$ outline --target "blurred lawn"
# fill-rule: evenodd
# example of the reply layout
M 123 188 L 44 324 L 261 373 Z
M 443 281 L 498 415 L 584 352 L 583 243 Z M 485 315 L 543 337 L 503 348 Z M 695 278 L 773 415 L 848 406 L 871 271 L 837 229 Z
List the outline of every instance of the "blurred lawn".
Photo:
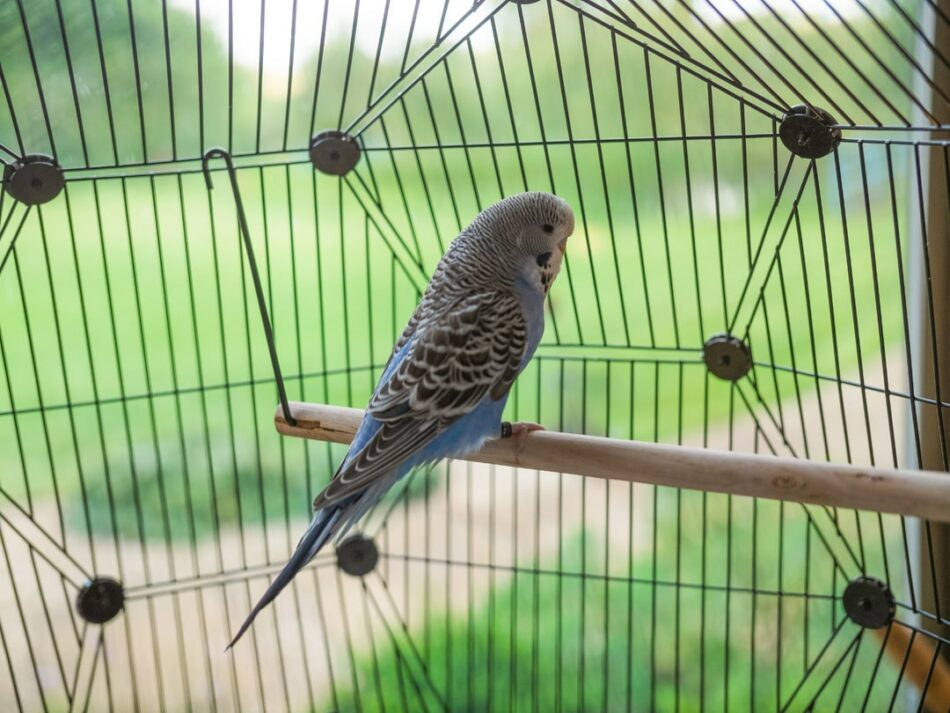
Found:
M 316 488 L 332 467 L 322 446 L 309 447 L 309 483 L 285 483 L 286 455 L 269 425 L 275 400 L 253 291 L 240 253 L 231 199 L 222 176 L 216 176 L 214 235 L 208 217 L 208 198 L 199 176 L 149 178 L 69 185 L 68 198 L 42 209 L 41 220 L 27 225 L 0 287 L 4 350 L 1 357 L 11 383 L 0 394 L 0 458 L 6 459 L 5 486 L 19 496 L 44 497 L 58 486 L 60 499 L 78 503 L 82 468 L 93 510 L 107 505 L 107 474 L 117 474 L 120 504 L 158 478 L 179 484 L 183 468 L 219 474 L 229 485 L 218 496 L 222 523 L 234 521 L 236 488 L 247 491 L 246 522 L 258 521 L 264 509 L 284 510 L 289 487 L 291 504 L 308 501 L 300 486 Z M 244 171 L 243 196 L 259 260 L 272 278 L 266 282 L 281 360 L 291 397 L 362 406 L 418 293 L 389 253 L 371 247 L 380 237 L 339 183 L 299 166 Z M 656 206 L 641 195 L 642 251 L 654 319 L 652 335 L 644 318 L 645 296 L 626 223 L 620 223 L 617 254 L 609 250 L 607 216 L 588 204 L 585 227 L 570 242 L 568 271 L 553 291 L 545 344 L 629 344 L 694 350 L 696 362 L 705 335 L 724 330 L 723 284 L 731 315 L 748 271 L 743 212 L 722 219 L 722 274 L 716 234 L 702 228 L 693 254 L 689 232 L 676 230 L 684 215 L 671 218 L 670 254 L 679 287 L 672 295 L 663 283 L 668 252 Z M 848 255 L 835 204 L 825 206 L 825 236 L 818 229 L 816 203 L 805 194 L 799 213 L 802 234 L 792 228 L 782 249 L 781 285 L 775 268 L 749 339 L 756 360 L 822 374 L 852 374 L 860 353 L 871 368 L 885 349 L 902 345 L 903 326 L 894 238 L 886 222 L 878 228 L 873 245 L 863 236 L 863 202 L 850 201 Z M 631 410 L 622 399 L 607 405 L 604 371 L 543 371 L 541 389 L 526 384 L 516 401 L 532 418 L 573 431 L 630 433 L 607 409 Z M 655 404 L 681 399 L 680 375 L 665 369 L 633 395 L 638 438 L 666 440 L 721 421 L 730 411 L 727 387 L 697 378 L 686 385 L 686 394 L 711 389 L 704 408 L 683 408 L 675 421 L 653 422 Z M 770 404 L 813 389 L 815 381 L 779 373 L 759 388 Z M 566 399 L 583 386 L 585 411 L 538 400 L 541 394 L 562 391 Z M 769 206 L 751 205 L 750 224 L 763 225 Z M 398 195 L 376 168 L 380 195 Z M 603 341 L 596 334 L 598 307 L 609 332 Z M 144 495 L 147 521 L 154 521 L 155 498 Z M 692 278 L 694 253 L 702 271 L 699 292 Z M 617 306 L 626 303 L 629 342 Z M 885 217 L 891 208 L 883 199 L 871 207 Z M 589 289 L 592 274 L 599 275 L 596 302 Z M 408 191 L 410 204 L 423 200 L 418 188 Z M 879 334 L 875 294 L 883 301 Z M 261 477 L 265 507 L 253 481 Z M 33 410 L 68 403 L 74 409 Z M 616 258 L 622 281 L 611 279 Z M 622 182 L 611 183 L 619 204 Z M 671 297 L 677 306 L 674 329 Z

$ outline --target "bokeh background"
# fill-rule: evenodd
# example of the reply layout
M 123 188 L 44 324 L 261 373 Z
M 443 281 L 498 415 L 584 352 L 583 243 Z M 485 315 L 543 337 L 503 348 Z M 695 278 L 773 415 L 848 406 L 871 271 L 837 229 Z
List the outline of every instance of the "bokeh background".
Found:
M 838 599 L 848 580 L 863 572 L 886 580 L 899 600 L 901 621 L 941 650 L 948 646 L 938 584 L 946 568 L 938 528 L 904 518 L 459 463 L 416 473 L 367 518 L 363 531 L 380 546 L 380 567 L 362 581 L 338 572 L 333 552 L 324 552 L 231 654 L 222 653 L 229 636 L 289 553 L 343 451 L 339 446 L 280 438 L 271 425 L 277 396 L 223 163 L 212 161 L 214 190 L 207 190 L 199 157 L 214 145 L 232 152 L 291 399 L 362 407 L 445 245 L 482 207 L 519 190 L 552 190 L 571 202 L 579 219 L 563 274 L 550 296 L 545 341 L 513 391 L 508 416 L 560 430 L 862 464 L 947 469 L 946 393 L 940 395 L 939 271 L 948 236 L 927 202 L 946 212 L 946 146 L 920 128 L 942 123 L 947 98 L 936 79 L 948 61 L 933 43 L 947 22 L 935 3 L 898 0 L 710 2 L 298 2 L 294 0 L 8 0 L 0 6 L 0 139 L 6 163 L 25 153 L 53 154 L 66 171 L 66 190 L 53 202 L 30 210 L 5 195 L 0 216 L 0 696 L 26 710 L 489 710 L 856 710 L 919 705 L 920 694 L 875 637 L 846 620 Z M 784 110 L 806 101 L 829 111 L 844 129 L 839 151 L 815 162 L 794 158 L 777 137 Z M 89 575 L 114 575 L 127 589 L 126 611 L 103 628 L 86 625 L 72 610 L 76 590 Z M 312 135 L 329 128 L 357 136 L 364 153 L 343 179 L 315 172 L 306 152 Z M 704 340 L 726 330 L 747 341 L 756 366 L 735 384 L 714 378 L 701 360 Z

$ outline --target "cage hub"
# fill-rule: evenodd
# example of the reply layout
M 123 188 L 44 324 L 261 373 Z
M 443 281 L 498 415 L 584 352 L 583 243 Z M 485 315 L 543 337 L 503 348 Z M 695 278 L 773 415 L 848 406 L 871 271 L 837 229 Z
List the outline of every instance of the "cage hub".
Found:
M 861 576 L 851 581 L 845 589 L 842 598 L 846 613 L 851 620 L 863 627 L 874 629 L 882 628 L 891 622 L 895 613 L 895 601 L 893 595 L 886 583 L 873 577 Z
M 722 379 L 732 381 L 737 381 L 748 373 L 752 365 L 750 348 L 741 340 L 727 333 L 712 335 L 705 343 L 703 349 L 704 360 L 710 372 Z
M 340 569 L 353 576 L 364 576 L 374 570 L 379 558 L 379 553 L 374 541 L 358 534 L 348 538 L 341 543 L 337 549 L 337 562 Z
M 77 611 L 84 620 L 96 624 L 103 624 L 114 618 L 124 606 L 124 589 L 118 581 L 108 577 L 97 577 L 85 583 L 77 595 L 76 604 Z
M 310 156 L 314 166 L 317 170 L 330 175 L 342 176 L 349 172 L 359 161 L 361 153 L 360 147 L 356 140 L 343 132 L 331 130 L 319 133 L 311 139 L 310 150 Z
M 779 128 L 779 135 L 785 146 L 793 153 L 804 158 L 813 159 L 820 158 L 834 151 L 839 145 L 841 138 L 841 131 L 836 126 L 837 120 L 823 109 L 814 106 L 798 105 L 789 109 L 784 116 Z
M 54 158 L 43 154 L 30 154 L 5 167 L 3 182 L 7 193 L 17 200 L 28 205 L 36 205 L 48 202 L 57 196 L 63 188 L 65 183 L 62 169 Z

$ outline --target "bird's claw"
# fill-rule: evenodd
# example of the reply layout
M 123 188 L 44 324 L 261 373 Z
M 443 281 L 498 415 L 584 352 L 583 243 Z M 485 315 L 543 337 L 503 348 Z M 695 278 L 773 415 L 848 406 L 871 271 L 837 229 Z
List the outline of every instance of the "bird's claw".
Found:
M 531 422 L 520 422 L 512 423 L 507 421 L 502 423 L 502 438 L 513 438 L 515 441 L 515 448 L 516 454 L 520 454 L 529 433 L 533 432 L 546 430 L 542 425 Z
M 544 426 L 531 422 L 510 422 L 506 421 L 501 423 L 501 438 L 505 438 L 518 437 L 531 432 L 546 430 Z

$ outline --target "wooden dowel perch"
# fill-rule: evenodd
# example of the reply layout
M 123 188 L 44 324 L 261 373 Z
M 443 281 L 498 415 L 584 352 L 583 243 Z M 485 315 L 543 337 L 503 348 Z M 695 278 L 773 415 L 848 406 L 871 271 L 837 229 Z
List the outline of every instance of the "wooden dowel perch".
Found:
M 950 522 L 950 473 L 859 467 L 770 456 L 766 456 L 547 431 L 530 433 L 519 450 L 514 439 L 494 439 L 466 460 L 491 464 L 674 487 L 915 516 L 935 521 Z M 284 435 L 347 444 L 352 440 L 363 414 L 360 409 L 296 402 L 289 402 L 297 426 L 287 424 L 279 407 L 275 416 L 276 430 Z
M 914 684 L 918 691 L 923 691 L 923 700 L 919 709 L 931 713 L 945 713 L 950 710 L 950 665 L 938 651 L 932 640 L 923 634 L 914 635 L 912 629 L 898 622 L 894 622 L 887 628 L 872 629 L 873 634 L 882 641 L 886 652 L 896 670 L 902 671 L 905 678 Z

